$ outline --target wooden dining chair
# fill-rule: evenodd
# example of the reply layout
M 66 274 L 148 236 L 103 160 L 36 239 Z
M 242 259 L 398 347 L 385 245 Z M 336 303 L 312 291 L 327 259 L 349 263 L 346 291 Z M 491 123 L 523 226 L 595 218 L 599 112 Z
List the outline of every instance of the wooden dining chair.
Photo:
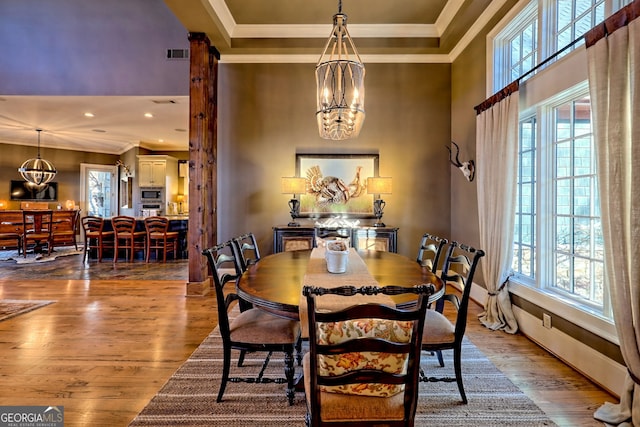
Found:
M 419 265 L 429 268 L 432 272 L 436 273 L 440 266 L 440 260 L 443 250 L 447 244 L 448 240 L 425 232 L 421 239 L 416 259 Z
M 118 255 L 120 250 L 124 249 L 125 253 L 125 259 L 129 260 L 133 263 L 136 251 L 142 251 L 146 255 L 146 231 L 136 231 L 136 222 L 135 218 L 127 216 L 116 216 L 111 219 L 114 235 L 114 249 L 113 262 L 116 263 L 118 259 Z
M 456 318 L 453 323 L 439 310 L 427 310 L 422 343 L 422 350 L 439 353 L 440 366 L 445 366 L 440 354 L 444 350 L 453 350 L 453 354 L 455 378 L 429 376 L 421 371 L 421 381 L 428 382 L 444 381 L 449 382 L 456 381 L 463 404 L 468 402 L 464 389 L 461 365 L 461 350 L 467 323 L 467 313 L 474 274 L 481 258 L 485 255 L 485 251 L 452 241 L 448 249 L 442 268 L 441 278 L 446 285 L 455 287 L 462 293 L 459 299 L 455 294 L 447 293 L 443 296 L 444 301 L 450 302 L 457 311 Z
M 163 263 L 166 263 L 167 253 L 172 253 L 175 260 L 177 255 L 179 234 L 177 231 L 168 231 L 169 225 L 169 220 L 164 217 L 154 216 L 143 219 L 146 231 L 147 246 L 146 251 L 146 262 L 148 263 L 150 259 L 152 251 L 155 251 L 156 260 L 160 260 L 159 255 L 162 251 L 162 259 Z
M 240 264 L 241 270 L 243 272 L 251 265 L 256 264 L 261 258 L 259 248 L 254 234 L 250 232 L 234 238 L 231 240 L 235 246 Z
M 307 408 L 307 413 L 305 421 L 307 426 L 413 426 L 418 400 L 420 352 L 428 298 L 434 291 L 433 285 L 418 285 L 413 288 L 394 286 L 379 287 L 373 286 L 360 287 L 350 286 L 327 288 L 304 286 L 302 295 L 306 298 L 309 327 L 309 352 L 304 356 L 303 369 Z M 352 306 L 346 298 L 358 295 L 371 296 L 379 294 L 397 295 L 406 293 L 417 293 L 417 302 L 413 309 L 404 310 L 378 303 L 363 303 L 360 299 Z M 324 308 L 318 309 L 318 300 L 326 296 L 333 299 L 346 297 L 345 308 L 333 310 Z
M 51 255 L 52 245 L 53 215 L 53 210 L 22 210 L 23 222 L 22 249 L 23 255 L 26 259 L 28 246 L 32 243 L 34 252 L 42 251 L 44 245 L 46 245 L 47 254 Z
M 91 250 L 93 249 L 97 250 L 98 263 L 102 261 L 104 249 L 114 249 L 114 232 L 104 230 L 105 222 L 103 218 L 95 216 L 86 216 L 81 219 L 81 222 L 84 234 L 84 249 L 83 262 L 87 259 Z
M 218 314 L 218 325 L 223 344 L 223 372 L 216 402 L 221 402 L 228 382 L 265 383 L 286 383 L 286 394 L 289 405 L 293 405 L 295 396 L 294 379 L 294 350 L 300 352 L 301 344 L 300 337 L 301 333 L 299 321 L 277 317 L 257 308 L 253 308 L 240 312 L 234 317 L 229 317 L 229 312 L 239 298 L 235 290 L 235 283 L 241 273 L 239 264 L 236 259 L 231 240 L 204 250 L 202 254 L 206 257 L 211 271 L 216 295 Z M 245 352 L 267 352 L 261 371 L 257 377 L 230 377 L 231 350 L 240 350 L 237 366 L 242 368 Z M 284 353 L 284 378 L 268 378 L 263 376 L 273 351 Z M 220 273 L 226 267 L 235 268 L 235 274 Z M 233 289 L 224 289 L 227 283 L 233 285 Z

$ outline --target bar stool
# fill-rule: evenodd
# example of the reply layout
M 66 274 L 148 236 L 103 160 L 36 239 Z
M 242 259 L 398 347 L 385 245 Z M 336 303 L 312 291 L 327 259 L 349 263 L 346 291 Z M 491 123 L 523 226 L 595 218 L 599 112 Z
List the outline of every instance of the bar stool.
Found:
M 133 263 L 136 250 L 141 250 L 146 254 L 146 231 L 135 231 L 136 223 L 135 218 L 127 216 L 117 216 L 112 218 L 112 224 L 115 236 L 114 241 L 114 250 L 113 263 L 117 262 L 119 250 L 125 249 L 125 258 L 128 258 Z M 128 255 L 130 250 L 130 256 Z
M 169 222 L 167 218 L 163 217 L 154 216 L 145 218 L 144 222 L 146 230 L 147 241 L 146 260 L 147 264 L 149 262 L 152 249 L 155 249 L 156 260 L 159 260 L 159 251 L 163 251 L 163 262 L 166 264 L 167 252 L 172 252 L 175 260 L 178 247 L 179 232 L 175 231 L 168 231 Z
M 88 255 L 91 249 L 97 249 L 98 255 L 98 261 L 101 262 L 103 257 L 104 249 L 113 249 L 114 245 L 114 231 L 104 231 L 104 225 L 105 223 L 103 218 L 95 216 L 87 216 L 82 218 L 81 222 L 84 233 L 85 239 L 83 260 L 88 259 Z

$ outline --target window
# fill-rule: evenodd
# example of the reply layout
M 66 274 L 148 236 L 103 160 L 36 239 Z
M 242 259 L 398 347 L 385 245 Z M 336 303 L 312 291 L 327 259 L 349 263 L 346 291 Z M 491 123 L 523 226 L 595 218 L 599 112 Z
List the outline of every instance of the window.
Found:
M 604 275 L 604 256 L 591 119 L 591 109 L 586 71 L 586 52 L 577 45 L 564 52 L 563 58 L 536 71 L 539 77 L 524 82 L 525 96 L 521 95 L 519 159 L 512 267 L 515 282 L 527 289 L 536 290 L 541 305 L 548 306 L 548 301 L 553 301 L 554 306 L 568 307 L 611 323 L 612 317 Z M 494 93 L 527 73 L 543 60 L 577 39 L 607 16 L 629 2 L 612 0 L 532 0 L 501 22 L 502 27 L 492 35 L 492 87 L 490 93 Z

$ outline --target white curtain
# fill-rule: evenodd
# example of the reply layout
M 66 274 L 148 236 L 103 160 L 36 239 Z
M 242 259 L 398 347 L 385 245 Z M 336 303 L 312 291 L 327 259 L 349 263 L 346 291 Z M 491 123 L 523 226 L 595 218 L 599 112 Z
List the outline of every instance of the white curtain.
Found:
M 623 357 L 629 372 L 621 397 L 620 404 L 606 403 L 595 412 L 594 417 L 610 425 L 627 426 L 640 426 L 640 386 L 637 381 L 640 375 L 640 264 L 637 258 L 640 253 L 640 171 L 640 127 L 636 119 L 640 114 L 640 94 L 637 87 L 640 70 L 640 20 L 635 20 L 624 27 L 624 22 L 634 18 L 630 17 L 620 20 L 620 12 L 616 18 L 610 19 L 587 35 L 587 47 L 589 79 L 600 194 L 601 213 L 604 242 L 606 280 L 610 290 L 614 317 Z M 631 12 L 631 7 L 621 10 L 623 14 Z M 603 35 L 608 32 L 608 36 L 599 38 L 598 32 Z
M 517 83 L 512 93 L 477 115 L 476 126 L 476 168 L 479 217 L 480 245 L 488 256 L 480 263 L 489 295 L 483 311 L 478 318 L 488 328 L 494 330 L 502 329 L 509 333 L 517 333 L 518 325 L 512 311 L 508 288 L 508 276 L 511 270 L 515 212 L 518 156 L 518 109 L 519 93 Z

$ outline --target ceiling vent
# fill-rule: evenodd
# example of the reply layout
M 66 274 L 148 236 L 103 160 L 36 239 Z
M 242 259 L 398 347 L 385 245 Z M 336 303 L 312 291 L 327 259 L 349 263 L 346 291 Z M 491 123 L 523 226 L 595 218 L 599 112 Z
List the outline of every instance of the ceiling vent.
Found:
M 170 99 L 166 99 L 168 100 L 152 100 L 153 103 L 158 104 L 177 104 L 177 101 Z
M 189 49 L 167 49 L 166 54 L 166 58 L 171 60 L 176 59 L 188 59 L 189 57 Z

